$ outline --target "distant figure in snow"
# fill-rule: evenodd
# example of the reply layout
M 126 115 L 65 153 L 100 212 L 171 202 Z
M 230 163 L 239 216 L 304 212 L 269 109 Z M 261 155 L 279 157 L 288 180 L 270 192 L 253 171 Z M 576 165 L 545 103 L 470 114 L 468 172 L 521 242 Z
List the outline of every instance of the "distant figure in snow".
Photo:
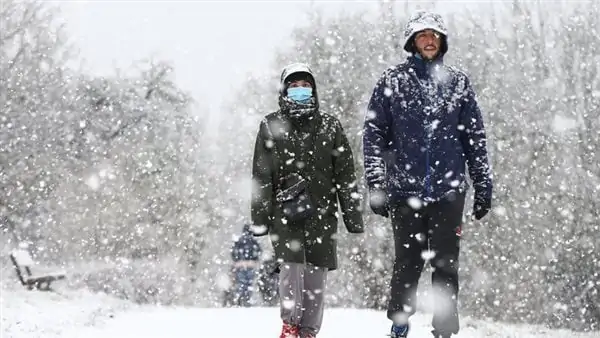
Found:
M 251 307 L 252 289 L 259 266 L 259 262 L 262 252 L 262 250 L 258 242 L 254 237 L 250 229 L 250 224 L 244 224 L 243 230 L 241 235 L 234 243 L 231 250 L 231 257 L 233 262 L 232 269 L 232 273 L 234 289 L 233 298 L 233 305 L 245 307 Z
M 434 269 L 432 281 L 436 297 L 432 324 L 434 337 L 448 338 L 459 331 L 458 304 L 458 280 L 459 246 L 465 197 L 468 186 L 465 170 L 468 164 L 469 177 L 473 181 L 475 202 L 472 211 L 475 219 L 480 220 L 490 211 L 492 202 L 492 175 L 488 159 L 484 124 L 474 91 L 466 74 L 443 63 L 443 58 L 448 49 L 447 31 L 441 15 L 420 10 L 409 19 L 404 35 L 403 48 L 411 55 L 402 63 L 388 68 L 377 82 L 368 105 L 364 126 L 364 165 L 371 209 L 376 214 L 391 218 L 395 244 L 395 261 L 391 283 L 391 295 L 387 315 L 392 322 L 391 337 L 407 337 L 409 328 L 408 318 L 415 312 L 417 284 L 427 258 Z

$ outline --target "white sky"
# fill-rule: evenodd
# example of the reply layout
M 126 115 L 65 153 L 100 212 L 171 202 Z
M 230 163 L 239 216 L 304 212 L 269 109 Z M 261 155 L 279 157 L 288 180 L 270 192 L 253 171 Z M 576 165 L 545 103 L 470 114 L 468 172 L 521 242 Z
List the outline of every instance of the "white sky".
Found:
M 275 47 L 284 44 L 294 26 L 305 20 L 306 10 L 310 8 L 311 1 L 247 1 L 59 1 L 73 43 L 79 49 L 83 70 L 100 75 L 113 75 L 115 67 L 127 68 L 135 60 L 151 57 L 170 61 L 175 65 L 176 80 L 181 87 L 190 92 L 199 103 L 210 108 L 212 112 L 218 112 L 226 95 L 235 95 L 235 87 L 243 83 L 244 76 L 251 72 L 259 72 L 270 67 Z M 378 5 L 376 1 L 363 2 L 319 1 L 318 5 L 330 13 Z
M 48 0 L 60 5 L 72 43 L 79 51 L 82 71 L 99 75 L 113 75 L 116 67 L 127 69 L 134 61 L 150 57 L 171 62 L 175 68 L 176 83 L 191 94 L 202 108 L 209 108 L 212 118 L 208 123 L 217 122 L 225 98 L 236 94 L 239 86 L 245 83 L 244 78 L 249 73 L 259 74 L 271 67 L 275 49 L 284 45 L 294 27 L 306 20 L 306 13 L 313 6 L 322 9 L 326 14 L 331 15 L 368 8 L 375 9 L 380 5 L 380 0 L 357 1 L 307 0 L 272 0 L 268 1 L 248 0 L 237 1 L 225 0 L 174 0 L 170 1 L 132 0 L 95 0 L 91 1 L 73 0 Z M 438 0 L 437 8 L 445 7 L 453 9 L 482 0 Z M 409 1 L 412 6 L 429 6 L 433 1 Z M 398 5 L 403 8 L 403 0 Z

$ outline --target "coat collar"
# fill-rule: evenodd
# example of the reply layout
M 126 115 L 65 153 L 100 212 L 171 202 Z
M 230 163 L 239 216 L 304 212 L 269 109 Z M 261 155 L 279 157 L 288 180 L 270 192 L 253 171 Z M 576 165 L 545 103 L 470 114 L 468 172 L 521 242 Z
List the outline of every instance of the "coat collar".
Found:
M 410 67 L 414 70 L 416 74 L 419 79 L 428 79 L 432 77 L 433 71 L 436 67 L 443 67 L 443 55 L 438 56 L 435 60 L 429 60 L 423 59 L 419 54 L 414 54 L 408 58 L 408 62 Z

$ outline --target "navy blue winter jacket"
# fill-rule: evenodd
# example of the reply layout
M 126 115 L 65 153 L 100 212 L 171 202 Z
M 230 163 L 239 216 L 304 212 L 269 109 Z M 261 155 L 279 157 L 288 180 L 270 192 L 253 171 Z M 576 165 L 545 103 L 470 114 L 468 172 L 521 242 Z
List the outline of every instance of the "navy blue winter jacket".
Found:
M 242 234 L 234 243 L 231 252 L 231 257 L 234 262 L 243 261 L 258 261 L 260 258 L 262 250 L 258 242 L 254 237 L 250 229 L 250 225 L 245 223 Z
M 468 78 L 464 73 L 443 64 L 442 58 L 435 61 L 425 61 L 417 56 L 411 56 L 405 62 L 387 69 L 377 83 L 370 100 L 364 126 L 364 161 L 366 180 L 370 189 L 385 189 L 392 202 L 412 196 L 427 201 L 439 200 L 450 191 L 465 191 L 468 187 L 465 171 L 467 165 L 477 198 L 492 199 L 492 180 L 486 147 L 486 135 L 480 110 Z

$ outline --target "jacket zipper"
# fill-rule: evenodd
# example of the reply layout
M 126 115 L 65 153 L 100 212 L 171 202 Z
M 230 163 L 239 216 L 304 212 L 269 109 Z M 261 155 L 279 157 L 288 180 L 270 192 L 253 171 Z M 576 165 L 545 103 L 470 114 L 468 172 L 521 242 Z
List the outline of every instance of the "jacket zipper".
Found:
M 426 146 L 426 154 L 425 163 L 426 167 L 425 174 L 425 199 L 429 198 L 431 194 L 431 183 L 430 160 L 430 150 L 431 146 L 432 126 L 430 122 L 426 118 L 425 122 L 426 130 L 426 136 L 425 140 Z M 429 113 L 426 114 L 429 115 Z
M 425 119 L 424 117 L 425 133 L 426 152 L 425 163 L 425 188 L 424 199 L 427 200 L 431 195 L 431 188 L 430 156 L 431 140 L 433 133 L 433 126 L 429 118 L 433 110 L 433 106 L 429 96 L 429 91 L 426 85 L 413 73 L 413 77 L 421 89 L 420 92 L 422 98 L 427 105 L 425 108 Z

